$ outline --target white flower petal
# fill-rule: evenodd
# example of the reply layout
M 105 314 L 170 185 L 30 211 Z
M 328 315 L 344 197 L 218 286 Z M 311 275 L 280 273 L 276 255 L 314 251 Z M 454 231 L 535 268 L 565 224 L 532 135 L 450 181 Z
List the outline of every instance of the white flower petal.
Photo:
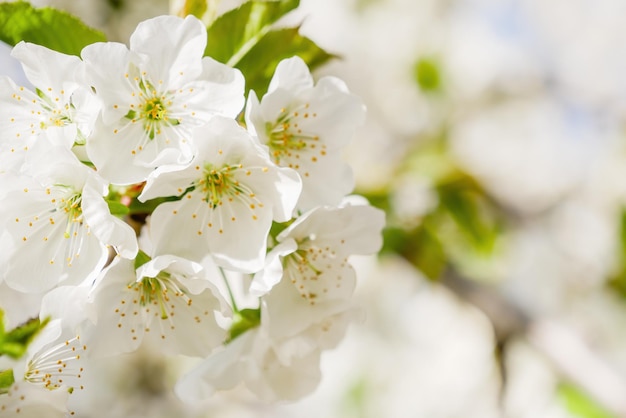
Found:
M 213 353 L 197 367 L 181 378 L 177 383 L 175 387 L 175 392 L 180 399 L 186 402 L 195 402 L 201 400 L 207 399 L 211 396 L 218 390 L 230 389 L 237 385 L 244 377 L 244 368 L 242 364 L 242 360 L 249 350 L 254 341 L 256 331 L 250 331 L 240 336 L 226 346 L 222 349 Z
M 0 396 L 0 418 L 13 418 L 18 416 L 21 418 L 65 418 L 68 411 L 66 404 L 70 395 L 67 390 L 49 390 L 41 386 L 35 385 L 23 381 L 19 381 L 10 386 L 8 394 Z
M 87 46 L 81 51 L 81 55 L 87 67 L 85 75 L 87 84 L 94 87 L 97 95 L 103 103 L 102 116 L 103 122 L 108 125 L 117 121 L 127 114 L 128 108 L 122 106 L 133 94 L 133 86 L 128 80 L 129 63 L 136 65 L 141 65 L 142 61 L 141 57 L 126 48 L 125 44 L 108 42 L 106 43 L 95 43 Z
M 150 167 L 133 164 L 137 147 L 143 135 L 143 129 L 137 125 L 128 125 L 124 128 L 128 130 L 125 137 L 121 137 L 115 132 L 118 128 L 104 125 L 99 121 L 97 121 L 92 135 L 87 142 L 86 148 L 88 156 L 97 168 L 99 174 L 109 182 L 118 185 L 125 185 L 139 183 L 145 180 L 154 168 Z M 127 140 L 128 137 L 136 139 L 134 140 Z
M 160 16 L 141 22 L 130 37 L 130 50 L 150 57 L 146 68 L 156 80 L 162 80 L 174 88 L 180 87 L 185 82 L 198 76 L 202 70 L 199 59 L 204 53 L 207 41 L 206 30 L 202 22 L 190 14 L 185 20 L 175 16 Z M 159 53 L 155 54 L 157 48 Z
M 281 88 L 297 93 L 302 90 L 313 87 L 313 79 L 305 62 L 299 56 L 295 56 L 284 60 L 278 63 L 275 73 L 270 82 L 268 93 L 274 92 L 276 89 Z
M 119 254 L 125 258 L 134 258 L 138 251 L 138 245 L 135 233 L 131 226 L 111 214 L 103 197 L 89 180 L 82 192 L 82 208 L 85 221 L 90 227 L 93 234 L 103 243 L 114 246 Z
M 310 393 L 317 387 L 321 379 L 320 362 L 320 350 L 315 350 L 306 355 L 293 358 L 291 364 L 287 365 L 281 363 L 274 351 L 269 350 L 265 352 L 259 350 L 263 357 L 257 366 L 260 370 L 253 374 L 251 372 L 246 384 L 247 388 L 265 401 L 275 402 L 281 400 L 297 400 Z
M 339 208 L 318 208 L 299 218 L 288 228 L 279 234 L 278 239 L 282 240 L 290 237 L 299 240 L 314 236 L 319 245 L 332 245 L 341 254 L 355 254 L 364 255 L 376 253 L 382 245 L 382 236 L 381 231 L 385 224 L 385 216 L 384 212 L 374 207 L 362 205 L 356 205 Z
M 3 320 L 5 329 L 10 330 L 24 323 L 29 319 L 37 317 L 39 314 L 41 303 L 44 293 L 27 293 L 19 292 L 9 287 L 4 283 L 0 283 L 0 305 L 4 313 Z
M 353 173 L 351 167 L 343 161 L 342 157 L 338 154 L 333 154 L 322 156 L 307 156 L 299 163 L 298 172 L 302 179 L 302 186 L 303 192 L 298 202 L 298 207 L 302 210 L 313 208 L 317 206 L 326 205 L 330 206 L 337 205 L 345 196 L 353 191 L 355 183 Z
M 200 79 L 211 81 L 207 89 L 212 99 L 206 103 L 211 105 L 211 113 L 234 118 L 235 118 L 243 108 L 245 100 L 243 93 L 245 86 L 245 80 L 240 70 L 230 67 L 217 61 L 210 57 L 205 57 L 202 59 L 203 71 Z
M 76 75 L 80 70 L 82 63 L 78 57 L 61 53 L 33 43 L 22 42 L 17 43 L 13 49 L 11 55 L 22 63 L 26 75 L 30 82 L 48 96 L 53 98 L 58 97 L 60 102 L 64 103 L 68 103 L 71 95 L 79 86 L 76 80 Z
M 198 217 L 198 208 L 203 202 L 197 201 L 197 206 L 193 206 L 189 201 L 185 200 L 184 204 L 177 202 L 166 202 L 158 206 L 151 215 L 150 222 L 150 235 L 153 245 L 153 255 L 174 254 L 190 260 L 200 261 L 209 253 L 209 244 L 207 238 L 202 236 L 203 224 L 203 219 Z
M 352 306 L 352 296 L 356 282 L 356 276 L 352 267 L 344 259 L 327 261 L 333 263 L 323 265 L 324 270 L 318 275 L 312 270 L 301 272 L 298 266 L 294 266 L 289 263 L 285 266 L 283 278 L 264 298 L 267 304 L 267 320 L 269 324 L 269 335 L 273 338 L 283 338 L 290 337 L 302 332 L 325 317 L 333 315 L 343 311 Z M 312 260 L 311 264 L 322 267 L 318 260 Z
M 298 247 L 296 241 L 290 238 L 278 244 L 267 256 L 265 266 L 262 270 L 255 274 L 249 290 L 252 295 L 259 297 L 269 292 L 281 279 L 283 275 L 283 271 L 282 258 L 294 252 Z
M 100 276 L 96 282 L 89 296 L 89 301 L 96 313 L 97 321 L 96 326 L 89 330 L 88 340 L 93 347 L 92 353 L 95 357 L 110 356 L 133 351 L 138 348 L 143 338 L 144 325 L 146 321 L 146 314 L 144 310 L 137 308 L 138 302 L 134 293 L 128 287 L 136 281 L 135 273 L 132 261 L 120 258 L 116 258 L 112 263 Z
M 265 133 L 263 130 L 257 131 L 256 126 L 263 127 L 263 119 L 260 113 L 260 103 L 258 98 L 254 90 L 250 90 L 246 104 L 244 116 L 245 116 L 246 127 L 248 131 L 252 136 L 258 138 L 260 134 L 265 138 Z
M 303 215 L 276 237 L 279 242 L 296 243 L 298 248 L 281 256 L 282 275 L 280 268 L 275 268 L 272 274 L 281 274 L 280 282 L 274 285 L 269 292 L 263 296 L 264 304 L 262 316 L 267 327 L 269 336 L 274 339 L 290 338 L 300 334 L 324 318 L 330 317 L 346 310 L 351 307 L 351 298 L 356 282 L 356 275 L 348 260 L 351 254 L 369 254 L 378 251 L 382 243 L 382 229 L 384 225 L 384 212 L 369 206 L 346 206 L 339 208 L 317 208 Z M 276 263 L 273 259 L 277 254 L 270 253 L 272 258 L 268 258 L 268 263 Z
M 83 325 L 86 321 L 95 322 L 96 318 L 92 306 L 87 305 L 87 299 L 92 283 L 88 282 L 77 286 L 63 286 L 53 289 L 44 296 L 41 302 L 39 317 L 42 319 L 49 318 L 53 318 L 60 319 L 63 327 L 68 330 L 74 333 L 80 333 Z

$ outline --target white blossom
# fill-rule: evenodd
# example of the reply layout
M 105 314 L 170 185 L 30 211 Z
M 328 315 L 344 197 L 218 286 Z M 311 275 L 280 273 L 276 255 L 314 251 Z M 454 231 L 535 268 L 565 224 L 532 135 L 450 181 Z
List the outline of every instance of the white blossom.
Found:
M 0 395 L 0 417 L 24 416 L 33 418 L 46 417 L 54 418 L 74 415 L 76 402 L 84 392 L 84 379 L 85 369 L 89 367 L 86 358 L 88 347 L 78 331 L 81 323 L 88 319 L 88 310 L 84 310 L 85 294 L 85 287 L 61 287 L 49 292 L 45 296 L 13 293 L 17 300 L 8 305 L 15 305 L 33 298 L 38 299 L 40 311 L 39 320 L 44 327 L 36 333 L 33 339 L 28 345 L 25 354 L 17 360 L 12 360 L 10 369 L 4 372 L 13 374 L 14 383 Z M 5 318 L 4 327 L 11 329 L 15 327 L 11 320 Z M 4 300 L 2 306 L 5 313 L 7 305 Z M 38 316 L 33 315 L 25 320 Z
M 350 167 L 342 161 L 341 150 L 352 138 L 357 127 L 364 122 L 365 108 L 358 96 L 350 94 L 344 83 L 335 77 L 328 76 L 321 79 L 315 84 L 304 61 L 297 56 L 280 62 L 270 83 L 268 92 L 260 102 L 254 92 L 250 93 L 246 110 L 246 120 L 249 129 L 259 137 L 260 141 L 268 146 L 271 158 L 278 165 L 292 168 L 299 173 L 303 181 L 303 190 L 298 205 L 299 210 L 307 210 L 319 205 L 336 205 L 346 195 L 352 191 L 354 181 Z
M 77 283 L 95 276 L 104 265 L 108 255 L 107 245 L 113 245 L 124 257 L 133 257 L 137 251 L 137 242 L 132 227 L 111 215 L 103 197 L 109 192 L 106 184 L 93 171 L 79 162 L 70 151 L 62 147 L 38 147 L 27 160 L 23 174 L 9 182 L 2 182 L 7 189 L 0 212 L 0 217 L 3 221 L 4 233 L 0 238 L 3 262 L 2 273 L 7 284 L 16 290 L 28 292 L 40 292 L 50 289 L 60 282 Z
M 119 43 L 98 43 L 87 46 L 81 53 L 87 68 L 86 79 L 103 103 L 102 113 L 93 135 L 87 143 L 87 153 L 100 173 L 109 181 L 116 184 L 129 184 L 143 181 L 154 168 L 166 164 L 185 165 L 194 156 L 194 139 L 191 132 L 193 128 L 203 125 L 214 115 L 236 116 L 243 106 L 243 78 L 240 72 L 203 55 L 207 40 L 207 33 L 202 23 L 191 15 L 184 19 L 171 16 L 161 16 L 140 23 L 130 39 L 130 49 Z
M 180 196 L 180 200 L 160 204 L 152 214 L 150 233 L 153 241 L 155 254 L 175 254 L 200 262 L 209 252 L 218 264 L 239 271 L 254 272 L 262 267 L 266 249 L 266 241 L 273 220 L 283 222 L 289 220 L 299 195 L 301 183 L 294 170 L 275 166 L 250 135 L 233 120 L 216 116 L 203 128 L 195 132 L 198 152 L 187 168 L 177 171 L 164 167 L 154 172 L 149 178 L 140 200 L 169 196 Z
M 21 403 L 30 408 L 26 411 L 37 411 L 46 410 L 50 413 L 56 410 L 72 413 L 68 409 L 72 403 L 72 397 L 80 397 L 80 393 L 85 389 L 83 382 L 83 374 L 85 373 L 87 346 L 78 334 L 72 334 L 70 329 L 64 325 L 62 319 L 52 319 L 37 335 L 29 345 L 26 354 L 13 366 L 13 373 L 15 382 L 8 392 L 21 393 L 23 397 L 37 395 L 37 400 L 26 403 L 24 398 Z M 26 388 L 33 385 L 38 388 Z M 0 405 L 4 399 L 0 396 Z M 15 408 L 22 408 L 18 403 Z M 47 394 L 43 391 L 52 392 Z
M 138 393 L 116 379 L 108 386 L 101 370 L 109 365 L 124 370 L 124 359 L 140 359 L 146 368 L 165 366 L 164 358 L 200 364 L 179 381 L 175 391 L 183 401 L 206 400 L 214 391 L 242 384 L 264 401 L 295 400 L 312 392 L 321 380 L 320 357 L 323 351 L 336 346 L 359 311 L 350 302 L 357 278 L 348 258 L 354 254 L 371 254 L 381 247 L 382 212 L 365 205 L 336 207 L 354 187 L 352 173 L 340 154 L 364 120 L 365 106 L 338 78 L 325 77 L 315 83 L 304 61 L 296 57 L 281 61 L 262 100 L 251 92 L 243 126 L 244 80 L 241 71 L 204 56 L 207 43 L 206 25 L 196 17 L 161 16 L 139 23 L 128 44 L 101 42 L 86 46 L 78 57 L 58 53 L 41 46 L 21 41 L 11 54 L 20 61 L 31 89 L 0 76 L 0 306 L 5 326 L 19 330 L 19 324 L 38 315 L 43 327 L 24 347 L 25 356 L 4 361 L 0 369 L 8 379 L 0 393 L 0 416 L 50 417 L 93 416 L 93 405 Z M 136 381 L 158 375 L 156 392 L 103 412 L 135 414 L 134 405 L 157 395 L 163 399 L 147 409 L 165 416 L 185 407 L 161 408 L 174 395 L 170 385 L 180 377 L 165 368 L 158 373 L 135 374 Z
M 48 130 L 48 137 L 54 139 L 58 145 L 63 144 L 69 148 L 75 143 L 84 143 L 86 137 L 90 135 L 99 109 L 98 105 L 91 95 L 79 82 L 82 75 L 82 61 L 77 57 L 60 53 L 39 45 L 21 41 L 13 49 L 11 55 L 21 61 L 27 78 L 35 86 L 36 92 L 17 85 L 8 77 L 0 77 L 0 128 L 3 133 L 3 140 L 18 148 L 28 147 L 37 144 L 33 139 Z
M 208 277 L 209 273 L 199 264 L 174 256 L 162 255 L 135 269 L 133 261 L 119 258 L 106 270 L 96 282 L 88 298 L 97 312 L 97 322 L 90 341 L 95 347 L 96 356 L 113 355 L 136 350 L 144 340 L 148 340 L 163 353 L 205 356 L 226 338 L 226 334 L 216 321 L 215 312 L 228 315 L 226 303 Z
M 283 339 L 272 338 L 268 332 L 269 323 L 262 322 L 260 326 L 237 337 L 221 350 L 214 353 L 178 381 L 175 390 L 179 397 L 186 401 L 195 401 L 208 398 L 216 391 L 230 389 L 242 382 L 252 392 L 265 401 L 296 400 L 312 392 L 317 386 L 321 378 L 319 363 L 322 350 L 335 347 L 344 335 L 347 326 L 355 314 L 354 310 L 346 310 L 329 317 L 318 318 L 316 322 L 299 334 Z
M 297 334 L 321 317 L 329 316 L 346 309 L 352 305 L 351 297 L 356 283 L 356 274 L 348 259 L 350 255 L 364 255 L 376 253 L 382 245 L 382 229 L 384 225 L 384 213 L 370 206 L 356 205 L 337 208 L 321 207 L 313 210 L 297 219 L 291 226 L 277 236 L 279 243 L 268 255 L 268 265 L 266 269 L 256 274 L 251 285 L 251 292 L 264 298 L 271 324 L 270 333 L 272 337 L 282 337 Z

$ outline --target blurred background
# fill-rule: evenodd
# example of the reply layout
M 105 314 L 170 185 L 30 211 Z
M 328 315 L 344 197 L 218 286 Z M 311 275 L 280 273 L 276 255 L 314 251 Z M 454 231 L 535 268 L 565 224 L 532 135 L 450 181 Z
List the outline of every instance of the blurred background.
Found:
M 197 409 L 186 409 L 166 393 L 170 370 L 176 367 L 141 353 L 107 369 L 109 385 L 99 401 L 110 415 L 110 400 L 127 394 L 126 416 L 186 416 L 245 417 L 404 418 L 599 418 L 626 417 L 626 93 L 626 2 L 619 0 L 302 0 L 300 8 L 288 20 L 302 24 L 300 31 L 337 57 L 315 74 L 340 76 L 367 105 L 369 115 L 345 155 L 354 167 L 358 192 L 388 213 L 384 249 L 378 257 L 355 259 L 360 281 L 356 297 L 366 313 L 365 322 L 352 326 L 343 344 L 323 356 L 323 383 L 313 395 L 294 404 L 264 405 L 237 391 L 220 396 Z M 140 20 L 169 12 L 168 0 L 38 0 L 31 3 L 65 8 L 106 33 L 110 40 L 126 40 Z M 2 72 L 19 79 L 19 67 L 1 57 Z M 126 379 L 122 389 L 117 385 L 133 366 L 137 379 Z M 237 1 L 221 1 L 219 12 L 236 6 Z

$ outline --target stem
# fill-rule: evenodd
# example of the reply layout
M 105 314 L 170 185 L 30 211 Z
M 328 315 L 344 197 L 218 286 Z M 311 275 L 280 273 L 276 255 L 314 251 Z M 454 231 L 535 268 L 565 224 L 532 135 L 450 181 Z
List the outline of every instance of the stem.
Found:
M 234 296 L 232 291 L 227 277 L 224 271 L 221 267 L 218 267 L 221 275 L 226 286 L 234 312 L 237 313 L 239 312 Z

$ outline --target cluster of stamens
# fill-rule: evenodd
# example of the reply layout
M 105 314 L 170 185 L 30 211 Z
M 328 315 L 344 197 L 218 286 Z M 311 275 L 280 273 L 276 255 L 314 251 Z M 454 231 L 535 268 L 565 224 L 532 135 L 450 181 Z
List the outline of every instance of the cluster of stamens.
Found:
M 81 205 L 82 201 L 82 195 L 70 189 L 69 196 L 61 197 L 57 203 L 57 211 L 65 215 L 66 222 L 66 226 L 64 234 L 64 238 L 70 240 L 69 244 L 66 251 L 66 263 L 70 268 L 74 258 L 79 257 L 81 245 L 81 230 L 84 226 L 83 217 L 83 213 Z M 66 188 L 64 185 L 60 187 Z
M 184 292 L 170 279 L 170 275 L 166 272 L 162 272 L 156 277 L 145 277 L 140 281 L 128 287 L 137 291 L 139 304 L 144 307 L 152 305 L 158 307 L 161 319 L 167 319 L 174 314 L 175 305 L 171 304 L 170 294 L 175 297 L 182 298 L 187 305 L 191 305 L 191 298 Z
M 57 95 L 55 95 L 51 86 L 44 91 L 37 89 L 36 93 L 38 97 L 36 97 L 30 92 L 26 92 L 25 87 L 19 87 L 19 93 L 13 93 L 12 98 L 21 103 L 27 103 L 32 105 L 30 112 L 33 118 L 39 119 L 39 124 L 37 127 L 36 122 L 31 122 L 29 125 L 31 135 L 37 134 L 37 128 L 42 131 L 50 127 L 61 127 L 73 123 L 70 114 L 72 107 L 71 103 L 61 104 L 61 98 Z M 16 118 L 10 118 L 11 123 L 16 123 Z M 60 96 L 64 95 L 66 91 L 60 90 Z M 22 94 L 30 95 L 30 99 L 25 98 Z M 17 137 L 22 136 L 18 132 Z
M 48 389 L 52 390 L 57 389 L 63 386 L 68 388 L 71 394 L 75 389 L 84 389 L 84 386 L 76 379 L 81 379 L 84 369 L 78 361 L 87 349 L 86 345 L 81 343 L 79 335 L 75 337 L 41 351 L 34 356 L 28 363 L 24 378 L 31 383 L 39 384 Z
M 82 195 L 78 193 L 75 193 L 67 198 L 61 198 L 59 203 L 60 209 L 67 215 L 67 226 L 64 235 L 65 238 L 69 238 L 78 234 L 75 230 L 77 226 L 81 226 L 83 223 L 83 216 L 81 204 L 82 200 Z
M 271 155 L 275 163 L 280 165 L 285 166 L 298 170 L 308 154 L 311 162 L 317 162 L 318 157 L 326 155 L 326 145 L 321 142 L 320 138 L 317 134 L 305 131 L 301 125 L 304 120 L 317 118 L 317 113 L 309 111 L 310 104 L 306 103 L 302 105 L 290 110 L 282 108 L 276 121 L 266 123 L 266 134 L 269 141 L 267 145 L 270 149 Z
M 335 274 L 341 270 L 336 268 L 338 263 L 340 268 L 344 268 L 348 260 L 338 258 L 337 253 L 329 247 L 321 248 L 310 244 L 300 245 L 299 249 L 285 257 L 283 261 L 285 276 L 293 284 L 300 295 L 305 300 L 311 305 L 315 305 L 316 301 L 324 298 L 329 292 L 332 287 L 336 288 L 340 288 L 342 279 L 341 274 Z
M 203 201 L 207 203 L 210 208 L 214 209 L 223 204 L 224 199 L 231 202 L 236 198 L 254 198 L 254 194 L 250 188 L 236 179 L 234 175 L 235 171 L 243 169 L 243 164 L 237 164 L 225 165 L 220 168 L 216 168 L 210 164 L 206 164 L 203 170 L 203 176 L 194 183 L 197 191 L 201 193 Z M 201 169 L 198 165 L 197 169 Z
M 65 263 L 71 268 L 74 259 L 79 257 L 82 244 L 83 234 L 90 234 L 89 229 L 84 223 L 82 207 L 82 194 L 75 191 L 72 187 L 63 185 L 55 185 L 45 189 L 45 194 L 49 196 L 49 202 L 44 210 L 42 210 L 31 218 L 26 220 L 17 217 L 14 222 L 29 226 L 22 238 L 23 243 L 30 242 L 29 237 L 35 234 L 41 234 L 44 243 L 52 243 L 49 239 L 61 225 L 65 222 L 65 229 L 62 236 L 69 241 L 62 244 L 55 242 L 55 244 L 65 246 Z M 23 193 L 30 193 L 29 189 L 25 188 Z M 55 264 L 55 260 L 51 259 L 49 264 Z M 86 228 L 83 232 L 82 228 Z
M 179 125 L 181 121 L 179 117 L 172 117 L 171 110 L 173 102 L 171 92 L 164 91 L 162 87 L 164 81 L 160 80 L 156 83 L 150 81 L 145 71 L 140 72 L 137 68 L 131 66 L 131 72 L 138 74 L 132 77 L 129 73 L 125 73 L 125 77 L 131 85 L 131 103 L 128 104 L 128 111 L 125 118 L 130 120 L 131 124 L 141 123 L 146 135 L 135 150 L 133 150 L 133 154 L 143 149 L 149 140 L 154 140 L 157 136 L 162 134 L 163 127 L 174 126 Z M 118 109 L 119 105 L 114 103 L 113 108 Z M 114 133 L 118 133 L 117 128 Z M 169 141 L 165 139 L 166 144 Z

